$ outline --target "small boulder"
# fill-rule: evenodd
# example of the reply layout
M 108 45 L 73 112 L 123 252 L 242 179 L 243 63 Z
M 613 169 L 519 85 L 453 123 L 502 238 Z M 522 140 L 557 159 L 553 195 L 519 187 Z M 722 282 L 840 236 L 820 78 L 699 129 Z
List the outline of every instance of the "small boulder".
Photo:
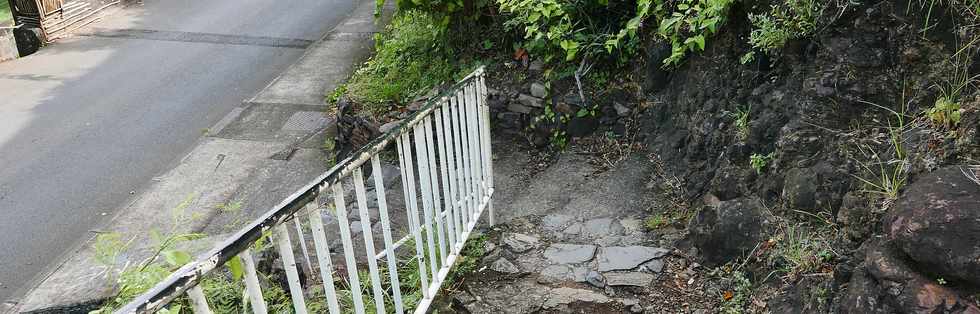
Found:
M 722 202 L 716 207 L 705 207 L 690 221 L 688 240 L 701 251 L 706 263 L 712 266 L 720 265 L 749 253 L 758 243 L 764 239 L 764 231 L 768 223 L 763 213 L 763 205 L 759 200 L 753 197 L 744 197 Z
M 618 116 L 623 117 L 629 116 L 632 111 L 629 107 L 627 107 L 621 103 L 619 102 L 613 102 L 613 106 L 616 111 Z
M 507 110 L 512 112 L 524 114 L 529 114 L 531 113 L 533 109 L 520 103 L 515 102 L 511 102 L 507 104 Z
M 490 269 L 499 273 L 506 274 L 516 274 L 522 271 L 515 265 L 506 259 L 504 258 L 499 258 L 491 264 Z
M 523 234 L 517 233 L 507 233 L 502 236 L 502 240 L 503 245 L 507 247 L 511 251 L 515 253 L 523 253 L 528 251 L 537 247 L 539 243 L 539 239 L 535 237 Z
M 529 107 L 543 108 L 543 100 L 539 98 L 530 95 L 524 94 L 520 94 L 517 100 L 522 104 Z
M 598 120 L 594 117 L 586 116 L 584 117 L 573 117 L 569 122 L 567 128 L 567 135 L 571 137 L 583 137 L 593 133 L 599 126 Z
M 536 82 L 531 84 L 530 91 L 531 95 L 538 98 L 542 98 L 546 97 L 548 92 L 546 86 L 540 83 Z
M 883 220 L 884 231 L 894 242 L 897 247 L 923 268 L 942 275 L 949 279 L 956 278 L 980 286 L 980 218 L 980 185 L 967 177 L 971 170 L 962 166 L 951 166 L 937 170 L 922 177 L 910 185 L 897 202 L 895 208 Z
M 782 194 L 782 198 L 786 204 L 790 206 L 790 208 L 809 211 L 815 209 L 815 197 L 817 190 L 817 184 L 819 184 L 817 177 L 813 171 L 807 168 L 802 169 L 798 168 L 793 168 L 786 172 Z
M 591 285 L 600 288 L 605 288 L 605 278 L 598 272 L 593 270 L 588 272 L 585 277 L 585 281 Z

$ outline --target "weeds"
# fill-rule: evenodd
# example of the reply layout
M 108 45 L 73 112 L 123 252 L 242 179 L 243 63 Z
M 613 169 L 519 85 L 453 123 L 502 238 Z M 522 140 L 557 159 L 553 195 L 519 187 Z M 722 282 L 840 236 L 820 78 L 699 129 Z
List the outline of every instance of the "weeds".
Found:
M 649 230 L 656 230 L 661 228 L 669 224 L 669 219 L 667 215 L 663 213 L 658 213 L 654 215 L 649 217 L 645 221 L 645 227 Z
M 675 11 L 663 17 L 658 30 L 658 34 L 670 42 L 672 46 L 672 53 L 664 62 L 664 66 L 678 66 L 688 52 L 704 51 L 707 38 L 713 36 L 726 21 L 729 8 L 735 2 L 731 0 L 682 0 L 677 3 Z
M 753 289 L 751 281 L 746 276 L 744 272 L 738 270 L 729 272 L 725 281 L 729 282 L 730 288 L 731 289 L 723 292 L 720 312 L 727 314 L 741 314 L 749 303 Z
M 791 278 L 796 278 L 802 275 L 817 272 L 836 255 L 830 245 L 829 235 L 833 230 L 829 228 L 816 229 L 790 224 L 781 229 L 775 237 L 769 240 L 771 249 L 767 263 L 772 266 L 779 272 Z
M 946 78 L 947 80 L 934 86 L 938 91 L 939 95 L 933 107 L 927 110 L 926 114 L 936 127 L 946 130 L 951 130 L 959 124 L 961 113 L 961 107 L 960 103 L 962 94 L 964 90 L 975 85 L 977 80 L 980 75 L 971 76 L 969 72 L 969 68 L 972 63 L 972 56 L 976 49 L 974 45 L 980 37 L 976 37 L 970 42 L 963 45 L 946 63 L 952 70 Z
M 751 108 L 751 106 L 746 106 L 737 108 L 735 112 L 730 115 L 734 118 L 734 124 L 736 128 L 736 136 L 739 141 L 746 141 L 750 134 L 749 123 Z
M 875 161 L 872 163 L 866 163 L 858 162 L 861 168 L 872 176 L 866 178 L 854 175 L 851 175 L 866 185 L 865 192 L 882 196 L 886 199 L 886 207 L 892 201 L 898 198 L 901 188 L 906 184 L 909 162 L 902 157 L 884 161 L 869 147 L 864 145 L 857 147 L 866 155 L 870 155 Z
M 771 153 L 764 155 L 759 154 L 755 153 L 750 156 L 750 166 L 755 170 L 758 175 L 761 175 L 767 166 L 769 162 L 774 158 L 776 152 L 771 152 Z
M 354 73 L 346 87 L 352 99 L 377 115 L 387 113 L 391 103 L 403 104 L 424 93 L 434 86 L 451 79 L 456 70 L 452 61 L 455 57 L 447 35 L 448 30 L 444 21 L 422 11 L 409 10 L 398 13 L 383 33 L 377 36 L 376 54 Z
M 802 38 L 810 35 L 817 29 L 817 20 L 827 5 L 821 1 L 815 0 L 787 0 L 784 5 L 773 5 L 768 14 L 751 14 L 750 19 L 755 28 L 750 34 L 749 42 L 754 47 L 768 53 L 773 54 L 784 46 L 790 39 Z

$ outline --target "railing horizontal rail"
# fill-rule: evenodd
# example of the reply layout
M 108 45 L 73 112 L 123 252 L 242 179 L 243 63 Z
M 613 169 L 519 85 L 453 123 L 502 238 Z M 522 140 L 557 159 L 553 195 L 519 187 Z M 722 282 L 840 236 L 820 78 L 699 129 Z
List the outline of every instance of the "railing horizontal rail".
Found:
M 274 231 L 296 313 L 305 313 L 305 302 L 296 264 L 303 264 L 305 272 L 312 272 L 315 266 L 321 274 L 331 313 L 338 311 L 330 249 L 322 219 L 323 198 L 332 197 L 348 273 L 346 279 L 350 287 L 355 312 L 362 313 L 366 310 L 359 286 L 357 252 L 351 223 L 348 218 L 343 181 L 354 181 L 350 218 L 360 222 L 360 234 L 364 247 L 361 251 L 367 264 L 376 311 L 385 311 L 386 289 L 394 290 L 395 308 L 386 310 L 403 313 L 394 251 L 414 239 L 421 277 L 422 300 L 415 305 L 416 311 L 424 311 L 430 303 L 484 209 L 489 209 L 491 224 L 493 186 L 489 135 L 489 112 L 486 102 L 485 72 L 482 66 L 434 98 L 398 126 L 375 139 L 287 198 L 196 260 L 181 267 L 164 280 L 115 313 L 154 313 L 184 294 L 190 296 L 196 308 L 207 305 L 204 293 L 194 287 L 205 277 L 233 258 L 241 256 L 246 262 L 245 286 L 254 312 L 264 314 L 266 310 L 250 249 L 264 234 Z M 409 232 L 394 242 L 379 154 L 394 143 L 397 148 L 404 204 Z M 298 212 L 306 208 L 317 265 L 313 265 Z M 362 167 L 369 163 L 372 170 L 375 208 L 370 208 Z M 371 214 L 379 211 L 384 250 L 376 250 Z M 381 272 L 384 267 L 390 276 L 390 287 L 382 287 Z M 295 244 L 290 241 L 290 220 L 300 241 Z M 296 244 L 301 247 L 301 258 L 294 258 Z M 385 266 L 375 262 L 386 258 Z

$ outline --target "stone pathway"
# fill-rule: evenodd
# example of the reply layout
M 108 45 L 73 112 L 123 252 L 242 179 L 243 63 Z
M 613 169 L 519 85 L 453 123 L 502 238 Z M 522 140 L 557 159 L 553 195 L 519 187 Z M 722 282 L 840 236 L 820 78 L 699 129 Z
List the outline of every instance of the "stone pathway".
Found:
M 695 270 L 700 267 L 669 247 L 668 241 L 647 232 L 642 224 L 652 201 L 646 186 L 650 172 L 642 157 L 630 158 L 608 171 L 599 173 L 573 148 L 559 156 L 555 162 L 540 172 L 530 173 L 520 163 L 533 159 L 522 152 L 501 148 L 498 144 L 495 148 L 497 185 L 501 191 L 495 198 L 499 224 L 488 232 L 484 258 L 478 271 L 467 276 L 457 290 L 447 293 L 452 300 L 445 310 L 452 312 L 475 313 L 659 313 L 670 303 L 669 312 L 699 313 L 698 300 L 707 298 L 702 289 L 703 282 Z

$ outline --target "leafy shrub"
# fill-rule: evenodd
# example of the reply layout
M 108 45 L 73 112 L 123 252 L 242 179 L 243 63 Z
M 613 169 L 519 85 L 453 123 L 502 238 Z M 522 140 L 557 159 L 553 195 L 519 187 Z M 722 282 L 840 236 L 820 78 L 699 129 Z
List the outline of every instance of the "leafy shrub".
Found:
M 767 14 L 750 14 L 750 20 L 755 27 L 750 36 L 749 41 L 752 46 L 771 54 L 775 53 L 784 46 L 787 41 L 811 35 L 817 29 L 817 20 L 827 4 L 816 0 L 787 0 L 783 5 L 773 5 Z
M 493 0 L 395 0 L 396 5 L 399 10 L 416 10 L 429 12 L 441 16 L 444 21 L 448 22 L 451 16 L 461 13 L 465 17 L 473 17 L 481 10 L 490 4 Z M 387 0 L 376 0 L 377 7 L 376 14 L 380 14 L 380 10 Z
M 672 46 L 672 54 L 664 61 L 664 65 L 678 65 L 689 52 L 698 52 L 704 50 L 707 38 L 715 34 L 725 21 L 729 8 L 734 1 L 730 0 L 683 0 L 678 2 L 675 9 L 670 15 L 663 18 L 660 23 L 658 34 L 670 42 Z
M 577 59 L 595 59 L 609 57 L 620 51 L 621 61 L 635 53 L 638 44 L 637 33 L 644 20 L 662 6 L 662 0 L 647 0 L 612 2 L 607 0 L 589 1 L 561 0 L 497 0 L 501 11 L 510 14 L 509 20 L 504 23 L 506 29 L 522 34 L 523 46 L 546 61 L 551 61 L 557 57 L 567 61 L 573 61 Z
M 447 27 L 445 22 L 432 14 L 417 10 L 399 11 L 382 35 L 377 36 L 376 54 L 354 73 L 347 85 L 347 89 L 352 99 L 367 106 L 371 110 L 377 113 L 386 111 L 388 103 L 405 103 L 433 86 L 451 79 L 455 72 L 453 50 L 447 38 Z

